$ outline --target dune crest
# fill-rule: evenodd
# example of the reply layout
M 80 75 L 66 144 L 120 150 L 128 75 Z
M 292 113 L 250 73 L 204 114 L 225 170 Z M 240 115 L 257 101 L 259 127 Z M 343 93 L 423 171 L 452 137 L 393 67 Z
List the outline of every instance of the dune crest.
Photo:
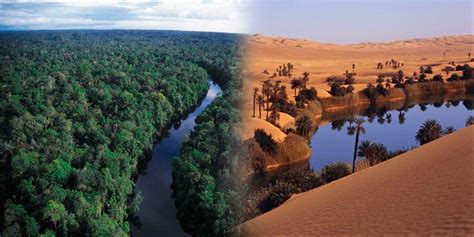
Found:
M 301 194 L 296 195 L 281 206 L 243 224 L 242 229 L 249 236 L 305 235 L 309 236 L 344 235 L 381 235 L 386 234 L 405 235 L 410 234 L 421 235 L 470 236 L 474 235 L 474 165 L 473 152 L 474 126 L 470 126 L 389 160 L 326 185 Z

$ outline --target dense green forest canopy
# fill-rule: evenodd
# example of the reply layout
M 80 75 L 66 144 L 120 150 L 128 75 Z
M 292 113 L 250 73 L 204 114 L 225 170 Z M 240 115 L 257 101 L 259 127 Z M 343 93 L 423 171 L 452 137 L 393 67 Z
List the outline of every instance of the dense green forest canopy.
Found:
M 238 53 L 239 36 L 230 34 L 162 31 L 26 31 L 22 32 L 0 32 L 0 129 L 0 210 L 0 232 L 2 236 L 35 235 L 100 235 L 113 236 L 128 235 L 130 230 L 127 218 L 137 208 L 140 198 L 133 194 L 137 163 L 171 123 L 197 104 L 207 91 L 209 74 L 213 76 L 224 90 L 224 96 L 213 104 L 198 121 L 198 127 L 205 127 L 209 119 L 214 117 L 212 126 L 227 129 L 238 117 L 231 104 L 241 83 L 236 79 L 235 59 Z M 185 151 L 198 144 L 187 141 Z M 218 170 L 226 168 L 221 165 L 211 175 L 217 175 Z M 225 193 L 222 197 L 223 202 L 229 202 Z M 219 149 L 216 154 L 221 154 L 227 150 Z M 224 190 L 218 187 L 216 192 Z
M 196 125 L 193 132 L 184 141 L 178 158 L 173 161 L 173 181 L 172 186 L 178 218 L 184 231 L 195 236 L 225 236 L 233 232 L 234 227 L 242 221 L 243 206 L 240 202 L 243 191 L 240 178 L 239 168 L 244 157 L 241 153 L 241 141 L 235 132 L 241 119 L 238 107 L 242 91 L 243 49 L 238 46 L 233 48 L 233 52 L 227 56 L 225 64 L 209 63 L 205 62 L 200 64 L 223 89 L 223 95 L 219 97 L 202 112 L 196 119 Z

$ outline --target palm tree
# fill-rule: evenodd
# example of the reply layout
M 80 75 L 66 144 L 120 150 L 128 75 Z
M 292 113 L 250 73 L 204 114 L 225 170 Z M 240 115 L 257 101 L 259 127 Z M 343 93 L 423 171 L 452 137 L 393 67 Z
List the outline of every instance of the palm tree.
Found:
M 438 121 L 429 119 L 424 122 L 424 123 L 420 128 L 417 133 L 415 137 L 417 141 L 419 141 L 420 145 L 422 145 L 437 139 L 441 137 L 443 131 L 441 126 Z
M 356 135 L 355 146 L 354 150 L 353 163 L 352 171 L 354 174 L 355 168 L 355 161 L 356 163 L 358 145 L 360 133 L 365 134 L 365 128 L 361 125 L 366 121 L 361 117 L 359 117 L 355 119 L 356 127 Z
M 258 94 L 259 88 L 257 87 L 254 88 L 253 101 L 253 117 L 256 117 L 255 113 L 256 105 L 256 98 Z
M 261 109 L 263 105 L 264 101 L 264 99 L 262 95 L 258 95 L 257 97 L 257 101 L 259 108 L 259 119 L 261 119 Z
M 303 74 L 303 78 L 301 79 L 302 81 L 302 85 L 304 89 L 306 89 L 307 83 L 309 80 L 309 75 L 311 75 L 307 72 L 304 72 Z
M 293 78 L 290 83 L 291 83 L 291 89 L 293 89 L 294 90 L 295 98 L 297 97 L 296 90 L 300 88 L 301 86 L 301 81 L 299 79 L 295 78 Z
M 455 127 L 450 126 L 446 127 L 443 131 L 443 135 L 447 135 L 452 133 L 456 131 L 456 129 L 454 128 Z
M 276 106 L 272 106 L 272 112 L 270 113 L 269 122 L 275 125 L 276 125 L 277 121 L 279 120 L 280 116 L 279 114 Z
M 309 140 L 310 137 L 313 130 L 313 123 L 312 119 L 310 115 L 306 113 L 303 113 L 296 121 L 295 123 L 296 127 L 296 132 L 300 135 Z
M 374 158 L 376 153 L 375 144 L 367 140 L 363 140 L 359 146 L 358 147 L 358 151 L 357 153 L 358 157 L 363 157 L 367 160 L 368 160 L 371 165 L 373 165 L 374 161 L 373 157 Z
M 263 81 L 262 90 L 263 95 L 267 97 L 266 101 L 267 103 L 266 109 L 267 111 L 267 117 L 266 117 L 268 120 L 268 111 L 270 108 L 269 104 L 270 102 L 271 91 L 273 86 L 270 80 L 265 80 L 267 81 Z

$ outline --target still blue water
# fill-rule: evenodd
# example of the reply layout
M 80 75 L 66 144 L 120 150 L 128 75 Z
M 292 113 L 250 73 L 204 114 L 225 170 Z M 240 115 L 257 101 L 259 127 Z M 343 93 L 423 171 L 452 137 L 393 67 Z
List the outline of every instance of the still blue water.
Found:
M 172 162 L 179 154 L 180 148 L 184 137 L 192 131 L 195 125 L 195 119 L 218 95 L 221 91 L 220 87 L 216 84 L 210 82 L 210 88 L 206 96 L 199 106 L 186 118 L 181 120 L 179 128 L 172 128 L 168 131 L 170 135 L 154 146 L 152 159 L 148 162 L 145 175 L 139 175 L 136 185 L 136 191 L 141 193 L 143 200 L 140 206 L 140 210 L 137 214 L 142 227 L 138 228 L 132 225 L 132 232 L 133 236 L 188 236 L 182 230 L 179 222 L 176 217 L 176 210 L 173 199 L 171 198 L 172 190 L 170 186 L 172 182 Z
M 405 122 L 399 123 L 399 111 L 388 111 L 383 117 L 383 124 L 379 123 L 377 115 L 370 123 L 367 116 L 362 116 L 366 122 L 363 125 L 367 133 L 360 135 L 360 141 L 367 140 L 384 144 L 389 150 L 404 149 L 419 145 L 415 138 L 416 133 L 421 125 L 428 119 L 434 119 L 440 122 L 444 129 L 447 125 L 459 129 L 465 127 L 466 118 L 470 115 L 474 115 L 473 110 L 468 110 L 461 101 L 457 106 L 448 104 L 448 106 L 444 105 L 438 108 L 432 105 L 426 105 L 426 110 L 422 110 L 423 106 L 417 105 L 405 112 Z M 339 161 L 346 162 L 352 165 L 355 139 L 355 135 L 347 135 L 349 123 L 345 122 L 341 129 L 333 128 L 331 123 L 319 127 L 316 133 L 311 140 L 311 154 L 310 165 L 315 171 L 319 171 L 324 165 L 332 162 Z M 386 117 L 391 115 L 391 121 L 389 124 Z

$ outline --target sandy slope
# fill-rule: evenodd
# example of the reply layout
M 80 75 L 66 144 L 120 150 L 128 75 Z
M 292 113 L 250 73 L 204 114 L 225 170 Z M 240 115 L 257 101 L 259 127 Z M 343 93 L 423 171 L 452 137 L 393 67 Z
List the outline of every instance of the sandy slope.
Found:
M 246 140 L 253 137 L 254 135 L 254 131 L 257 129 L 261 129 L 265 130 L 268 134 L 271 134 L 273 138 L 277 141 L 281 142 L 285 139 L 286 135 L 286 134 L 281 131 L 280 129 L 268 122 L 263 119 L 253 118 L 250 118 L 242 120 L 241 125 L 241 126 L 245 128 L 246 129 L 240 129 L 240 135 L 243 140 Z
M 455 236 L 474 236 L 474 125 L 459 131 L 380 164 L 316 189 L 295 196 L 276 209 L 247 222 L 243 226 L 245 233 L 254 236 L 299 235 L 315 236 L 350 235 L 358 234 L 365 235 L 393 234 L 400 235 L 413 234 Z
M 281 112 L 279 112 L 279 116 L 278 123 L 281 128 L 290 127 L 295 125 L 295 118 L 288 114 Z
M 403 71 L 407 77 L 418 71 L 420 66 L 433 65 L 434 74 L 428 75 L 429 79 L 436 74 L 441 73 L 441 69 L 448 65 L 448 62 L 453 61 L 457 64 L 465 64 L 468 60 L 468 51 L 474 56 L 474 35 L 460 36 L 448 36 L 439 38 L 415 39 L 385 43 L 366 43 L 342 45 L 322 43 L 300 39 L 275 38 L 259 35 L 247 37 L 246 44 L 246 63 L 244 87 L 244 93 L 242 101 L 243 118 L 252 116 L 253 87 L 261 88 L 261 82 L 267 79 L 268 75 L 261 73 L 265 70 L 273 74 L 278 66 L 284 63 L 291 62 L 295 67 L 293 77 L 300 77 L 304 71 L 310 72 L 310 80 L 308 86 L 314 86 L 318 91 L 318 96 L 323 97 L 331 96 L 325 91 L 330 89 L 326 82 L 326 77 L 333 75 L 342 76 L 346 69 L 352 72 L 352 64 L 356 64 L 355 72 L 357 73 L 355 91 L 365 88 L 367 82 L 375 82 L 379 74 L 390 73 L 396 73 L 399 69 L 376 69 L 377 63 L 393 59 L 404 63 Z M 285 77 L 278 77 L 286 87 L 288 96 L 292 99 L 294 94 L 289 83 L 291 78 Z M 474 63 L 469 63 L 472 67 Z

